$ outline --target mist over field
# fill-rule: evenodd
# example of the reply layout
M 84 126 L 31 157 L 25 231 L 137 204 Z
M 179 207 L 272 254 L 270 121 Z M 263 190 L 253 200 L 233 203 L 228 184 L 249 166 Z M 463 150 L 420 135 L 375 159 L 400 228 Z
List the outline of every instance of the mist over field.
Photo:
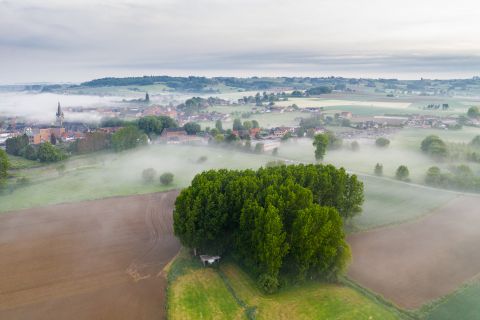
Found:
M 443 1 L 271 0 L 0 0 L 0 320 L 102 319 L 149 320 L 299 319 L 384 320 L 480 320 L 480 37 L 480 2 L 472 0 Z
M 37 121 L 48 124 L 54 122 L 58 103 L 63 107 L 93 107 L 98 108 L 107 107 L 111 107 L 123 98 L 110 96 L 106 97 L 87 95 L 73 95 L 50 93 L 36 93 L 25 91 L 27 92 L 0 92 L 0 115 L 4 116 L 9 115 L 25 118 L 31 121 Z M 99 121 L 100 117 L 94 113 L 76 113 L 66 112 L 66 118 L 70 121 L 83 121 L 92 122 Z

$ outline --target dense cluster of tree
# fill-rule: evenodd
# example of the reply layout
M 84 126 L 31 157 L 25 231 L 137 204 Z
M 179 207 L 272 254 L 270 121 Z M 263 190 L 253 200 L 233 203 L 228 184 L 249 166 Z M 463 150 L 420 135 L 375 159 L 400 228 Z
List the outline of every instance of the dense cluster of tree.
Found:
M 442 160 L 446 158 L 448 155 L 448 151 L 447 146 L 444 141 L 439 138 L 438 136 L 434 135 L 428 135 L 421 143 L 421 150 L 425 153 L 429 155 L 438 160 Z
M 173 119 L 167 116 L 146 116 L 139 119 L 136 124 L 137 124 L 138 129 L 142 130 L 146 134 L 150 136 L 155 135 L 160 135 L 164 128 L 174 128 L 178 127 L 177 122 Z
M 6 152 L 9 154 L 17 156 L 23 156 L 26 148 L 29 144 L 29 140 L 28 136 L 26 134 L 6 139 Z
M 264 91 L 263 93 L 257 92 L 255 96 L 249 95 L 251 96 L 244 96 L 241 100 L 240 102 L 242 102 L 246 104 L 250 103 L 254 103 L 258 106 L 261 106 L 265 104 L 273 105 L 276 101 L 287 101 L 288 97 L 286 93 L 285 92 L 269 93 L 268 93 Z
M 148 139 L 147 135 L 136 127 L 134 126 L 128 126 L 123 128 L 122 128 L 116 132 L 111 136 L 111 145 L 114 151 L 121 151 L 134 148 L 141 145 L 145 145 L 147 143 Z
M 41 144 L 40 144 L 37 151 L 37 157 L 40 162 L 56 162 L 62 160 L 66 158 L 66 155 L 61 151 L 49 142 L 45 142 Z
M 318 95 L 331 93 L 332 91 L 331 87 L 327 86 L 317 86 L 319 87 L 315 87 L 307 89 L 306 92 L 307 95 Z
M 433 186 L 442 188 L 459 190 L 464 191 L 471 191 L 480 192 L 480 177 L 476 176 L 471 169 L 471 168 L 465 165 L 460 165 L 458 166 L 454 166 L 450 168 L 450 172 L 442 172 L 440 168 L 435 166 L 428 169 L 425 178 L 425 184 Z
M 20 156 L 30 160 L 38 160 L 42 162 L 56 162 L 62 160 L 66 158 L 66 154 L 62 150 L 55 146 L 50 142 L 44 142 L 39 145 L 35 146 L 29 144 L 29 139 L 27 135 L 20 135 L 22 136 L 13 137 L 6 140 L 6 152 L 11 155 Z M 56 138 L 54 141 L 56 142 Z
M 271 293 L 278 288 L 280 275 L 293 275 L 300 279 L 319 277 L 333 279 L 344 270 L 349 254 L 349 249 L 342 226 L 342 219 L 348 219 L 360 213 L 363 200 L 363 185 L 355 175 L 348 175 L 343 168 L 338 169 L 330 165 L 296 165 L 286 166 L 280 165 L 256 170 L 210 170 L 195 176 L 190 186 L 182 191 L 176 201 L 174 213 L 174 229 L 182 244 L 200 253 L 221 254 L 227 253 L 243 262 L 251 271 L 257 275 L 260 287 Z
M 188 115 L 196 114 L 206 109 L 210 106 L 219 105 L 223 105 L 228 103 L 228 101 L 215 97 L 201 98 L 203 97 L 193 97 L 188 99 L 183 103 L 178 105 L 177 110 L 184 112 Z

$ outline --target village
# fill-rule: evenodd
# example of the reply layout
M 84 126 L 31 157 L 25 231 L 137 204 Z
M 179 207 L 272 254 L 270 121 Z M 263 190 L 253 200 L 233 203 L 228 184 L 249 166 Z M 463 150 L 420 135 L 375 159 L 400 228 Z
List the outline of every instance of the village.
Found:
M 134 121 L 144 117 L 170 117 L 179 125 L 174 128 L 165 128 L 160 135 L 148 142 L 152 143 L 181 144 L 208 144 L 220 134 L 223 141 L 229 134 L 233 140 L 248 141 L 255 151 L 271 151 L 279 147 L 281 141 L 291 138 L 312 137 L 316 134 L 323 133 L 333 127 L 338 127 L 335 134 L 344 139 L 367 138 L 375 139 L 381 136 L 387 136 L 403 128 L 454 130 L 460 129 L 463 125 L 480 126 L 479 120 L 456 115 L 407 114 L 403 115 L 356 115 L 349 111 L 328 112 L 322 107 L 306 107 L 300 108 L 294 103 L 287 106 L 274 105 L 276 100 L 288 101 L 284 92 L 264 94 L 259 103 L 259 94 L 255 97 L 250 96 L 234 101 L 210 97 L 209 99 L 193 98 L 177 106 L 170 104 L 166 106 L 150 103 L 148 93 L 145 99 L 139 99 L 125 105 L 99 108 L 89 107 L 63 107 L 59 101 L 54 119 L 50 124 L 14 117 L 5 116 L 0 123 L 0 148 L 5 148 L 6 139 L 23 135 L 28 136 L 30 145 L 37 145 L 47 142 L 68 144 L 85 138 L 87 133 L 92 132 L 115 133 L 122 125 L 107 125 L 108 119 L 118 119 Z M 207 126 L 192 133 L 184 129 L 185 124 L 219 123 L 226 128 L 240 117 L 235 117 L 240 112 L 224 113 L 207 109 L 212 105 L 237 107 L 235 106 L 251 105 L 251 111 L 247 116 L 253 118 L 257 115 L 277 114 L 299 112 L 304 116 L 297 117 L 298 125 L 292 126 L 284 125 L 272 127 L 248 126 L 244 128 L 240 120 L 240 126 L 234 124 L 231 130 L 214 131 Z M 70 114 L 75 119 L 84 114 L 92 114 L 103 120 L 97 123 L 68 120 Z M 448 104 L 439 105 L 429 104 L 424 109 L 448 109 Z M 315 119 L 314 125 L 304 126 L 301 119 Z

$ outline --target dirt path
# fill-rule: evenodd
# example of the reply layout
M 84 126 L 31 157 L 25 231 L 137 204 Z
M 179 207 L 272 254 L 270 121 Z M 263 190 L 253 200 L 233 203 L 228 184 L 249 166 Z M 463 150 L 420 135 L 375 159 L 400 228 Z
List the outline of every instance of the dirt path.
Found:
M 177 252 L 180 246 L 173 234 L 172 211 L 177 191 L 172 192 L 81 202 L 0 214 L 0 319 L 160 319 L 164 318 L 165 281 L 161 271 Z
M 441 208 L 437 209 L 435 213 L 415 222 L 380 229 L 352 235 L 347 238 L 352 250 L 353 260 L 348 272 L 349 276 L 360 284 L 382 295 L 402 307 L 410 309 L 415 309 L 428 302 L 452 292 L 462 284 L 480 273 L 480 251 L 478 247 L 480 240 L 480 197 L 468 196 L 463 196 L 454 199 Z

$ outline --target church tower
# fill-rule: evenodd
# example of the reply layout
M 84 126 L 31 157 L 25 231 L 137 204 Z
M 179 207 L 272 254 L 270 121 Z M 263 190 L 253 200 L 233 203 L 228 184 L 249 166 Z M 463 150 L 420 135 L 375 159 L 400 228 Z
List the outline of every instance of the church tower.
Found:
M 60 127 L 62 127 L 63 126 L 64 114 L 61 108 L 60 102 L 58 102 L 58 107 L 56 115 L 56 125 Z

